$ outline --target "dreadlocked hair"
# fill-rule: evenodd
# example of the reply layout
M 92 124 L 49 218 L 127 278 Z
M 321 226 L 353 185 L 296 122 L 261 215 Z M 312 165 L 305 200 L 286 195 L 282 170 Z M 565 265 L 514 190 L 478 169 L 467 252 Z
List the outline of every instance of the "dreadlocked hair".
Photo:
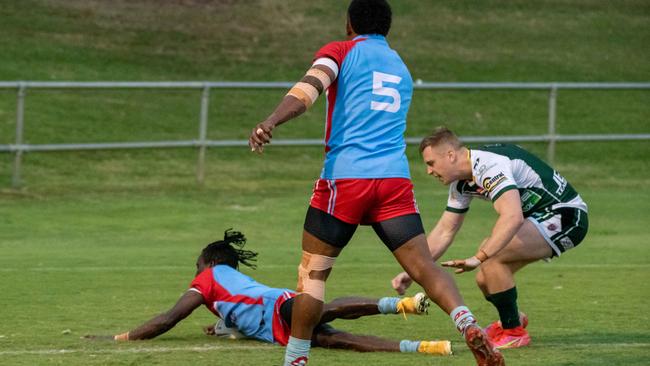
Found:
M 209 244 L 202 250 L 201 255 L 205 263 L 225 264 L 237 270 L 240 263 L 253 269 L 257 267 L 255 263 L 258 253 L 248 250 L 242 249 L 246 242 L 245 236 L 241 232 L 233 231 L 231 227 L 224 232 L 224 239 Z

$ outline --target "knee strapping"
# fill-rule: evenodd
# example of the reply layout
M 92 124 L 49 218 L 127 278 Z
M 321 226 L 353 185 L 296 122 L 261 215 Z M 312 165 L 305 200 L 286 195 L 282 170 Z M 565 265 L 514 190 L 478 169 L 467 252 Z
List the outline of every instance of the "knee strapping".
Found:
M 322 279 L 312 279 L 310 275 L 312 271 L 326 271 L 332 268 L 337 257 L 331 257 L 310 253 L 303 251 L 303 255 L 301 263 L 298 269 L 299 276 L 297 290 L 298 293 L 304 293 L 309 295 L 320 301 L 324 302 L 325 294 L 325 281 Z

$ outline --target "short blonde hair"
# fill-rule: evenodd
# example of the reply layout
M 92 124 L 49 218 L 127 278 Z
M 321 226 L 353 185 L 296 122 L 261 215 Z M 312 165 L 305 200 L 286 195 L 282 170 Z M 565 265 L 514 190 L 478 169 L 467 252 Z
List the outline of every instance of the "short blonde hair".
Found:
M 435 129 L 430 135 L 423 138 L 420 144 L 419 150 L 421 154 L 426 147 L 434 147 L 444 143 L 451 145 L 455 149 L 457 149 L 463 146 L 463 145 L 455 134 L 449 129 L 445 126 L 440 126 Z

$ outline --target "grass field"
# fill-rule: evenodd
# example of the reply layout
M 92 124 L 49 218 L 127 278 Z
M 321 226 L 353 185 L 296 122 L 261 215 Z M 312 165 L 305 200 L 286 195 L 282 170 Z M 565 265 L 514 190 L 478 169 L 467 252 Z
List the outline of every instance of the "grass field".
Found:
M 77 337 L 89 333 L 113 334 L 131 328 L 170 306 L 191 281 L 195 257 L 204 245 L 232 226 L 248 234 L 250 248 L 261 252 L 258 271 L 244 271 L 274 286 L 293 286 L 302 219 L 313 176 L 319 172 L 320 149 L 312 148 L 270 149 L 262 159 L 233 148 L 211 153 L 208 184 L 202 189 L 193 188 L 193 172 L 166 177 L 139 176 L 145 168 L 128 168 L 128 159 L 103 156 L 87 167 L 73 163 L 80 171 L 92 171 L 97 187 L 79 185 L 72 168 L 69 184 L 61 177 L 34 187 L 44 194 L 3 193 L 0 270 L 3 278 L 3 316 L 0 357 L 8 364 L 141 364 L 215 363 L 232 364 L 275 364 L 282 356 L 282 349 L 256 343 L 213 340 L 201 335 L 199 327 L 212 319 L 202 308 L 174 330 L 156 340 L 126 345 L 84 342 Z M 629 185 L 612 183 L 608 178 L 581 177 L 576 172 L 577 185 L 590 206 L 591 232 L 585 243 L 551 264 L 536 263 L 518 276 L 522 309 L 530 313 L 534 344 L 528 349 L 505 352 L 511 365 L 544 365 L 645 364 L 650 346 L 645 305 L 650 289 L 648 282 L 650 260 L 647 249 L 647 202 L 650 198 L 643 179 L 628 181 Z M 401 338 L 447 338 L 460 344 L 456 357 L 431 359 L 420 355 L 366 355 L 336 351 L 314 350 L 313 364 L 325 365 L 353 363 L 384 365 L 467 365 L 471 359 L 443 313 L 434 311 L 426 318 L 379 317 L 351 322 L 337 321 L 335 325 L 347 330 Z M 329 284 L 328 299 L 351 294 L 378 296 L 390 294 L 389 280 L 399 269 L 370 229 L 361 230 L 338 262 Z M 476 243 L 487 233 L 494 217 L 488 204 L 476 203 L 456 244 L 450 251 L 449 258 L 471 254 Z M 444 189 L 425 177 L 420 166 L 413 165 L 417 196 L 427 226 L 431 226 L 445 203 Z M 459 284 L 467 301 L 484 322 L 496 318 L 493 309 L 481 298 L 470 276 L 458 276 Z M 128 183 L 115 176 L 115 164 L 127 167 Z M 164 161 L 169 152 L 158 152 L 155 160 Z M 97 165 L 113 166 L 107 176 Z M 583 170 L 568 164 L 560 165 L 568 170 Z M 188 154 L 186 162 L 191 164 L 194 154 Z
M 199 327 L 215 320 L 202 308 L 170 332 L 155 340 L 125 344 L 83 341 L 83 334 L 112 334 L 128 330 L 171 306 L 191 281 L 198 251 L 232 226 L 248 235 L 250 249 L 261 252 L 258 271 L 243 270 L 272 287 L 294 287 L 302 223 L 313 180 L 318 176 L 323 156 L 320 147 L 271 147 L 260 157 L 238 148 L 210 149 L 204 187 L 195 185 L 196 151 L 185 149 L 26 154 L 24 162 L 24 188 L 9 190 L 12 155 L 0 153 L 0 364 L 125 365 L 129 364 L 278 365 L 284 349 L 252 341 L 215 340 L 202 335 Z M 336 2 L 229 1 L 127 1 L 33 0 L 16 2 L 0 0 L 0 80 L 293 80 L 301 76 L 312 53 L 323 42 L 340 38 L 344 6 Z M 558 143 L 556 167 L 570 180 L 590 205 L 590 233 L 583 244 L 551 263 L 532 264 L 518 276 L 521 309 L 529 314 L 533 344 L 525 349 L 504 351 L 509 365 L 647 365 L 650 358 L 650 329 L 646 306 L 650 297 L 649 205 L 650 146 L 648 142 Z M 413 76 L 428 81 L 646 81 L 650 71 L 650 6 L 644 1 L 436 1 L 394 0 L 395 20 L 391 41 L 410 66 Z M 33 91 L 27 96 L 26 143 L 188 139 L 197 136 L 199 94 L 183 92 L 69 92 Z M 545 133 L 546 123 L 546 92 L 416 92 L 409 120 L 408 136 L 421 136 L 441 122 L 466 135 Z M 419 355 L 368 354 L 314 349 L 311 365 L 469 365 L 473 360 L 445 314 L 434 310 L 428 317 L 379 317 L 333 323 L 342 329 L 397 339 L 446 338 L 458 345 L 454 357 L 432 358 Z M 648 133 L 650 129 L 650 93 L 639 91 L 561 91 L 558 103 L 558 133 Z M 391 295 L 389 281 L 399 268 L 369 228 L 361 228 L 338 262 L 328 284 L 327 299 L 353 294 L 373 297 Z M 209 139 L 244 138 L 250 127 L 274 106 L 281 91 L 213 93 Z M 445 189 L 425 175 L 414 146 L 408 151 L 418 201 L 426 227 L 432 226 L 445 205 Z M 489 204 L 474 203 L 462 232 L 446 257 L 469 256 L 496 219 Z M 321 137 L 323 101 L 301 119 L 278 130 L 277 138 Z M 494 309 L 481 297 L 470 274 L 456 277 L 467 302 L 484 324 L 497 318 Z M 14 142 L 15 93 L 3 90 L 0 94 L 0 145 Z M 543 157 L 545 144 L 524 144 Z

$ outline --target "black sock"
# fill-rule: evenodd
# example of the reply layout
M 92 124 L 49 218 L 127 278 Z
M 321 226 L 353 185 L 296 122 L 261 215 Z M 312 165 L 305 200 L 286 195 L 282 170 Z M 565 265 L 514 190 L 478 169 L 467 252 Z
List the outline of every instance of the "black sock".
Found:
M 514 287 L 505 291 L 486 296 L 486 299 L 494 305 L 498 311 L 501 322 L 504 329 L 510 329 L 521 325 L 519 317 L 519 313 L 517 303 L 517 292 L 516 287 Z

